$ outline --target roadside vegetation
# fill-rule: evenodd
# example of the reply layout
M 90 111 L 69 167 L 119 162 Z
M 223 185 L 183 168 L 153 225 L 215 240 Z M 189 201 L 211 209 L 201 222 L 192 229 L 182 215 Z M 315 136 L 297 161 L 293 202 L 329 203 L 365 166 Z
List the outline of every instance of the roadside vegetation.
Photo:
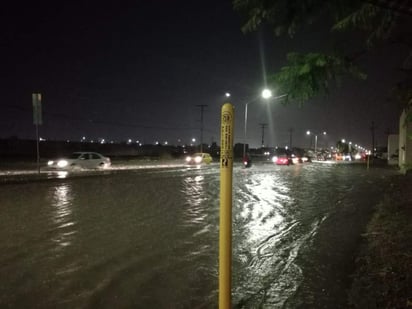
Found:
M 412 193 L 411 189 L 412 175 L 398 176 L 388 190 L 384 200 L 380 203 L 368 226 L 364 235 L 365 242 L 356 261 L 357 270 L 354 275 L 351 289 L 349 293 L 349 302 L 353 308 L 412 308 Z

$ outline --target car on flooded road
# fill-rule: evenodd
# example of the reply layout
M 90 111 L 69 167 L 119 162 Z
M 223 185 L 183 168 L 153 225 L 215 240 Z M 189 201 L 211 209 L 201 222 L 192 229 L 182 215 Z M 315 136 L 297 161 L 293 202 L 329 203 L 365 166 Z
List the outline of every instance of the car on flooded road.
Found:
M 213 160 L 210 154 L 208 153 L 193 153 L 195 154 L 186 157 L 185 159 L 186 163 L 191 165 L 202 164 L 210 164 Z
M 107 168 L 111 166 L 111 159 L 99 153 L 95 152 L 73 152 L 70 156 L 61 158 L 54 160 L 49 160 L 47 166 L 49 169 L 58 170 L 63 170 L 86 169 L 100 169 Z
M 293 164 L 293 161 L 291 157 L 285 154 L 280 154 L 282 155 L 273 156 L 272 161 L 273 162 L 277 165 L 289 165 Z
M 301 156 L 298 156 L 294 154 L 293 153 L 290 157 L 294 165 L 295 164 L 310 162 L 311 161 L 309 157 L 305 155 Z

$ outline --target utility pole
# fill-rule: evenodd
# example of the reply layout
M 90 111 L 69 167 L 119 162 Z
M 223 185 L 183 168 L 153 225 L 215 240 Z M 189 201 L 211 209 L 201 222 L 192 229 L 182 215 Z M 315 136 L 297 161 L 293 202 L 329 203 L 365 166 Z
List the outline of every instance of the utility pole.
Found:
M 40 174 L 40 162 L 39 141 L 39 131 L 38 126 L 43 124 L 42 123 L 42 97 L 41 93 L 32 93 L 33 114 L 33 122 L 35 126 L 36 130 L 36 138 L 37 158 L 37 166 L 38 174 Z
M 268 124 L 262 123 L 260 125 L 262 129 L 262 136 L 261 143 L 261 147 L 264 147 L 264 130 L 267 125 Z
M 289 148 L 292 149 L 292 137 L 294 129 L 292 128 L 291 128 L 287 131 L 289 131 Z
M 201 114 L 201 118 L 200 122 L 201 120 L 200 131 L 200 152 L 203 152 L 203 118 L 204 108 L 208 106 L 205 104 L 201 104 L 196 106 L 200 107 Z
M 374 157 L 375 153 L 375 130 L 376 128 L 374 122 L 373 120 L 370 128 L 372 136 L 372 158 Z

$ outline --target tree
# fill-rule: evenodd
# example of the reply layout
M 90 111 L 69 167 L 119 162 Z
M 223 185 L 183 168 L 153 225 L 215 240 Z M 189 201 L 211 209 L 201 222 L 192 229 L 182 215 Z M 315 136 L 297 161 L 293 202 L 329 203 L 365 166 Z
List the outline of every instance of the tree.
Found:
M 340 153 L 349 153 L 349 144 L 346 143 L 340 140 L 338 142 L 337 140 L 336 147 Z
M 357 59 L 371 48 L 379 41 L 385 40 L 391 44 L 402 44 L 407 45 L 411 52 L 402 69 L 410 73 L 412 69 L 412 50 L 411 21 L 412 7 L 405 7 L 405 1 L 387 0 L 366 1 L 358 0 L 332 0 L 328 1 L 318 0 L 233 0 L 233 8 L 247 18 L 241 30 L 245 32 L 255 31 L 262 26 L 269 26 L 277 37 L 286 34 L 292 37 L 305 25 L 321 21 L 322 23 L 329 22 L 329 26 L 332 32 L 355 31 L 364 33 L 364 45 L 361 49 L 354 52 L 344 54 L 336 50 L 332 52 L 315 52 L 306 54 L 296 53 L 288 53 L 287 58 L 288 64 L 275 74 L 270 79 L 282 93 L 288 93 L 288 101 L 293 100 L 302 103 L 313 97 L 328 93 L 332 84 L 338 81 L 342 76 L 347 75 L 364 80 L 367 76 L 357 67 Z M 403 102 L 412 102 L 411 79 L 406 79 L 397 85 L 397 96 L 402 98 Z

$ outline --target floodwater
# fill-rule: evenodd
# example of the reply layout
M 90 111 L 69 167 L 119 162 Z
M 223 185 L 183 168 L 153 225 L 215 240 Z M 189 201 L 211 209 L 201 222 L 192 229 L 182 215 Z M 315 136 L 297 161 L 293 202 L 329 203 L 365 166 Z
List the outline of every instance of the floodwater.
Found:
M 0 185 L 0 307 L 19 308 L 218 308 L 219 174 L 218 164 L 200 167 L 178 166 L 158 169 L 132 170 L 114 170 L 100 174 L 41 181 Z M 277 166 L 270 164 L 256 164 L 250 169 L 234 167 L 233 199 L 233 306 L 237 308 L 346 308 L 346 292 L 361 234 L 376 204 L 380 201 L 396 171 L 382 168 L 366 170 L 365 166 L 344 164 L 313 164 Z

